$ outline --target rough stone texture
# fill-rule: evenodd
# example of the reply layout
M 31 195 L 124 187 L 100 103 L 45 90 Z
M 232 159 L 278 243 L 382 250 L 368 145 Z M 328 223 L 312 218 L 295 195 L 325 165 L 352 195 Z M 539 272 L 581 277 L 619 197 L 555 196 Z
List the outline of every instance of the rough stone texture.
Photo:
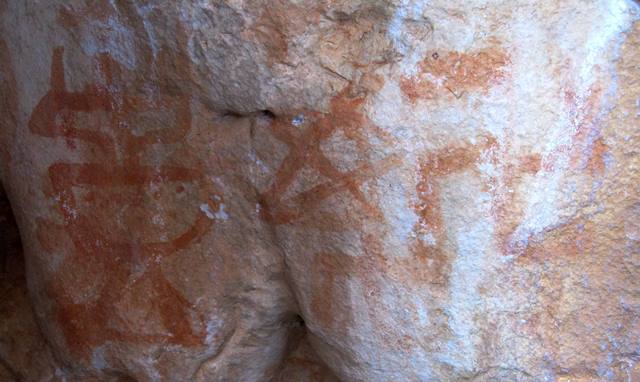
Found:
M 372 0 L 181 0 L 4 0 L 0 2 L 0 173 L 20 230 L 26 266 L 26 285 L 19 254 L 7 255 L 0 283 L 0 379 L 22 381 L 640 381 L 640 24 L 639 6 L 631 0 L 450 1 Z

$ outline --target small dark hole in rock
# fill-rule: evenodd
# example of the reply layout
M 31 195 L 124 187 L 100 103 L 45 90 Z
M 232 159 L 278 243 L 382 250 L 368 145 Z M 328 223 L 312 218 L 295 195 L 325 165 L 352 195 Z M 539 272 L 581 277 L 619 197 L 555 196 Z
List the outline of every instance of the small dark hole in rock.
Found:
M 239 118 L 243 117 L 244 116 L 240 113 L 233 111 L 225 111 L 222 113 L 222 117 Z
M 305 326 L 305 322 L 301 315 L 296 315 L 294 319 L 294 321 L 298 326 L 303 327 Z
M 0 277 L 19 278 L 25 277 L 22 275 L 23 269 L 22 246 L 18 229 L 12 211 L 11 206 L 2 186 L 0 184 Z
M 351 21 L 353 20 L 353 16 L 345 12 L 340 11 L 336 11 L 331 15 L 332 19 L 342 23 L 346 22 Z
M 117 372 L 112 372 L 108 373 L 113 379 L 114 377 L 114 382 L 137 382 L 139 381 L 135 378 L 125 373 L 119 372 L 115 371 Z
M 261 113 L 262 116 L 266 118 L 273 119 L 277 118 L 276 117 L 276 116 L 272 111 L 268 110 L 262 110 Z
M 296 330 L 303 329 L 306 325 L 304 320 L 300 315 L 296 314 L 292 316 L 289 316 L 283 319 L 283 326 L 289 329 Z

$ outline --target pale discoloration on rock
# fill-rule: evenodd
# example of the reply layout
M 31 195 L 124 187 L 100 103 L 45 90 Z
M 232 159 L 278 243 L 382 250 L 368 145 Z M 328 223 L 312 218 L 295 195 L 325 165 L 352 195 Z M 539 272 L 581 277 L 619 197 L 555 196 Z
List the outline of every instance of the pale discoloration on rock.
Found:
M 638 104 L 638 6 L 628 0 L 461 3 L 409 0 L 271 1 L 252 0 L 149 2 L 8 1 L 1 4 L 0 82 L 10 93 L 0 104 L 2 179 L 10 191 L 25 247 L 30 294 L 42 332 L 59 359 L 46 359 L 52 380 L 216 381 L 221 380 L 387 381 L 392 380 L 625 381 L 640 377 L 639 275 Z M 0 378 L 16 371 L 0 367 Z

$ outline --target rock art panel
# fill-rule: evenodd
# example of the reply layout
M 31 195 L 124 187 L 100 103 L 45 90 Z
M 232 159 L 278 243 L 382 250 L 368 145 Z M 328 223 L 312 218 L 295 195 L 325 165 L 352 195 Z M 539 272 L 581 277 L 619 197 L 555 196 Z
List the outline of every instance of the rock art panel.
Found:
M 640 196 L 638 192 L 640 8 L 632 0 L 474 2 L 398 0 L 278 1 L 58 1 L 41 2 L 8 0 L 0 4 L 0 85 L 5 89 L 0 104 L 0 174 L 19 227 L 25 266 L 12 267 L 21 277 L 0 273 L 0 286 L 8 297 L 0 307 L 0 380 L 151 381 L 630 381 L 640 378 L 639 244 Z
M 72 351 L 87 356 L 88 350 L 109 340 L 134 341 L 157 341 L 161 339 L 170 343 L 192 346 L 202 344 L 205 329 L 194 330 L 190 322 L 190 304 L 165 278 L 160 267 L 164 257 L 170 256 L 199 238 L 213 223 L 204 213 L 198 213 L 195 221 L 177 237 L 159 241 L 121 241 L 128 234 L 115 231 L 118 227 L 108 221 L 122 217 L 111 216 L 113 203 L 121 207 L 130 200 L 119 199 L 112 189 L 121 194 L 132 192 L 139 198 L 145 198 L 154 185 L 170 183 L 177 193 L 184 188 L 180 183 L 191 184 L 204 177 L 199 172 L 184 167 L 170 166 L 153 167 L 141 165 L 140 154 L 150 144 L 177 141 L 190 129 L 189 98 L 160 100 L 160 105 L 167 107 L 175 105 L 179 129 L 153 131 L 137 137 L 123 127 L 130 116 L 145 107 L 144 101 L 115 93 L 110 82 L 120 68 L 106 55 L 102 55 L 98 64 L 107 83 L 105 87 L 92 86 L 81 92 L 66 91 L 62 48 L 57 48 L 52 55 L 51 89 L 36 106 L 29 124 L 30 130 L 35 134 L 51 138 L 63 138 L 67 140 L 69 148 L 73 150 L 77 141 L 84 141 L 94 145 L 112 160 L 104 163 L 54 163 L 47 170 L 57 208 L 62 216 L 63 225 L 44 219 L 39 220 L 41 245 L 53 251 L 56 243 L 48 239 L 50 231 L 65 231 L 73 244 L 70 255 L 60 266 L 65 270 L 76 268 L 79 273 L 94 273 L 89 277 L 100 280 L 96 298 L 84 303 L 74 302 L 78 297 L 70 296 L 63 276 L 51 284 L 49 292 L 58 303 L 57 318 Z M 110 313 L 117 309 L 128 288 L 143 289 L 151 299 L 148 315 L 159 316 L 166 334 L 146 334 L 134 324 L 128 332 L 110 329 Z M 78 113 L 101 112 L 107 112 L 112 117 L 107 126 L 97 126 L 98 132 L 87 127 L 77 128 L 75 120 Z M 85 203 L 104 206 L 92 216 L 78 212 L 79 195 Z M 144 200 L 134 200 L 135 205 L 125 206 L 126 214 L 142 220 L 146 212 L 135 210 L 144 206 Z M 130 284 L 130 279 L 138 267 L 146 268 L 146 272 Z M 118 142 L 103 132 L 102 128 L 110 129 Z M 124 147 L 122 160 L 116 154 L 116 148 Z M 147 237 L 143 230 L 133 237 Z M 140 227 L 135 222 L 128 227 Z

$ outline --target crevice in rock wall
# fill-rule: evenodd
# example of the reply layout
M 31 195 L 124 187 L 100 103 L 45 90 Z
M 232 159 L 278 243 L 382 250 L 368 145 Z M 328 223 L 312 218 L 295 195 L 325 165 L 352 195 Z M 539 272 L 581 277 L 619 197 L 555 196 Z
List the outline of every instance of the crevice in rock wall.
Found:
M 300 381 L 321 382 L 339 382 L 339 380 L 318 356 L 314 349 L 311 346 L 308 337 L 308 332 L 304 320 L 301 315 L 296 315 L 288 324 L 290 327 L 290 337 L 287 346 L 286 355 L 280 367 L 276 381 L 279 382 Z
M 11 362 L 9 353 L 16 340 L 11 334 L 11 328 L 9 324 L 16 308 L 20 301 L 16 301 L 16 297 L 23 297 L 26 292 L 26 281 L 24 271 L 24 262 L 19 234 L 9 201 L 1 184 L 0 185 L 0 380 L 20 381 L 24 378 Z
M 24 280 L 24 264 L 22 256 L 22 247 L 18 230 L 11 208 L 9 201 L 0 183 L 0 279 L 3 281 L 11 279 L 12 281 L 15 279 Z
M 35 381 L 48 380 L 56 373 L 55 361 L 44 338 L 36 322 L 29 298 L 25 273 L 25 263 L 20 235 L 9 200 L 0 183 L 0 381 Z

